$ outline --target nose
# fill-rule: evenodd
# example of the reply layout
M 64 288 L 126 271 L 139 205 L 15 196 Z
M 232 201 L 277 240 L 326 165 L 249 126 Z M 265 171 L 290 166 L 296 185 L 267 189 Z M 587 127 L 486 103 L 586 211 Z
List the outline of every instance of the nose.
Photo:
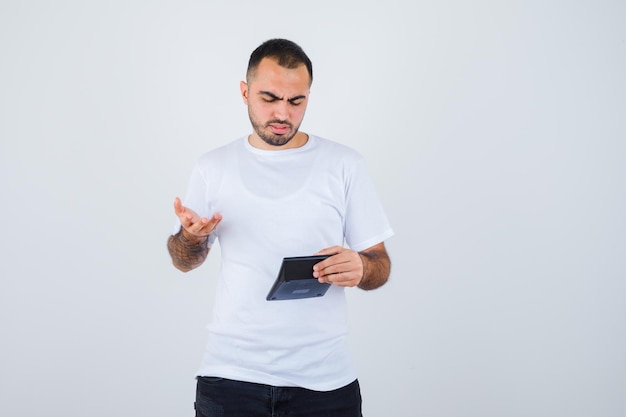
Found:
M 275 102 L 274 113 L 275 118 L 279 120 L 284 121 L 288 120 L 289 116 L 289 103 L 285 100 L 279 100 Z

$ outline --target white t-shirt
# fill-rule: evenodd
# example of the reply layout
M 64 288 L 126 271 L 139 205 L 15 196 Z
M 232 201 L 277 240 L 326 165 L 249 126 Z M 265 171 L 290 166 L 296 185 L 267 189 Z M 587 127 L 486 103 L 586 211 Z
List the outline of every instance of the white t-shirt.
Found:
M 383 241 L 393 234 L 361 156 L 352 149 L 331 141 L 310 135 L 306 144 L 300 148 L 267 151 L 252 147 L 245 137 L 205 154 L 199 158 L 192 174 L 184 204 L 202 216 L 208 217 L 217 212 L 224 217 L 208 241 L 211 246 L 217 238 L 220 245 L 222 259 L 216 290 L 216 297 L 206 351 L 197 375 L 219 377 L 280 386 L 298 386 L 321 391 L 336 389 L 352 382 L 357 377 L 348 356 L 346 300 L 343 287 L 332 286 L 324 297 L 284 301 L 267 301 L 266 297 L 276 277 L 283 257 L 311 255 L 321 249 L 346 243 L 353 250 L 360 251 Z

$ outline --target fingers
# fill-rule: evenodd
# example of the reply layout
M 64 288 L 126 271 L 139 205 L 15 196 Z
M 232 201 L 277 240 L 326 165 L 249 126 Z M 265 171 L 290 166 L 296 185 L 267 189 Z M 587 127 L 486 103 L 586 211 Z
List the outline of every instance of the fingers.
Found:
M 335 246 L 323 249 L 313 255 L 333 255 L 348 250 L 340 246 Z
M 199 236 L 207 236 L 214 231 L 217 226 L 220 222 L 222 218 L 221 214 L 216 213 L 210 219 L 204 218 L 200 218 L 200 220 L 195 224 L 191 227 L 195 228 L 195 234 Z
M 184 211 L 184 208 L 180 199 L 181 198 L 176 197 L 174 203 L 174 207 L 176 215 L 180 216 Z
M 195 221 L 191 221 L 186 225 L 185 229 L 189 232 L 195 235 L 202 236 L 206 230 L 209 221 L 205 218 L 200 218 Z
M 200 216 L 192 210 L 182 205 L 180 198 L 176 197 L 174 203 L 175 212 L 179 219 L 182 227 L 188 233 L 192 235 L 201 237 L 206 236 L 213 232 L 222 219 L 221 214 L 215 213 L 210 219 L 205 217 Z
M 175 213 L 179 218 L 184 227 L 190 222 L 196 222 L 198 217 L 194 211 L 184 207 L 180 198 L 176 197 L 174 203 L 174 207 Z
M 330 283 L 334 285 L 353 287 L 359 284 L 363 277 L 363 263 L 359 254 L 354 251 L 339 247 L 331 247 L 318 252 L 319 255 L 326 254 L 334 254 L 334 255 L 318 263 L 314 267 L 314 271 L 313 275 L 321 282 Z
M 221 220 L 222 216 L 216 213 L 210 219 L 196 216 L 185 223 L 181 223 L 183 227 L 186 232 L 195 236 L 202 237 L 208 236 L 214 231 Z

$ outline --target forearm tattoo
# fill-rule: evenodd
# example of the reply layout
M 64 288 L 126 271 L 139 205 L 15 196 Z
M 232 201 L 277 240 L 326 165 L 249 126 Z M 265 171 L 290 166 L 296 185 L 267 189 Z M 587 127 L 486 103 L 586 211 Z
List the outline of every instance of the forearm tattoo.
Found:
M 184 236 L 181 227 L 181 230 L 176 234 L 169 237 L 168 242 L 168 249 L 174 265 L 182 271 L 187 272 L 201 265 L 204 261 L 209 253 L 208 242 L 208 236 L 200 240 L 191 240 Z
M 358 286 L 362 289 L 367 290 L 372 290 L 380 287 L 387 282 L 390 272 L 390 260 L 386 252 L 381 250 L 372 250 L 368 251 L 359 252 L 363 262 L 363 278 Z

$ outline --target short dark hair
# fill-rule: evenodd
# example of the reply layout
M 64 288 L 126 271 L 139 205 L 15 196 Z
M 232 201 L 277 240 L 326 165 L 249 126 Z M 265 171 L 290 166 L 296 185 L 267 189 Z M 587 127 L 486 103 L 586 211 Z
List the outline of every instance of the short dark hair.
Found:
M 312 62 L 300 46 L 293 42 L 285 39 L 281 39 L 277 38 L 268 40 L 263 43 L 252 52 L 249 61 L 246 75 L 249 80 L 263 58 L 271 58 L 276 59 L 278 64 L 285 68 L 294 69 L 303 64 L 306 66 L 310 79 L 310 83 L 312 83 L 313 77 Z

